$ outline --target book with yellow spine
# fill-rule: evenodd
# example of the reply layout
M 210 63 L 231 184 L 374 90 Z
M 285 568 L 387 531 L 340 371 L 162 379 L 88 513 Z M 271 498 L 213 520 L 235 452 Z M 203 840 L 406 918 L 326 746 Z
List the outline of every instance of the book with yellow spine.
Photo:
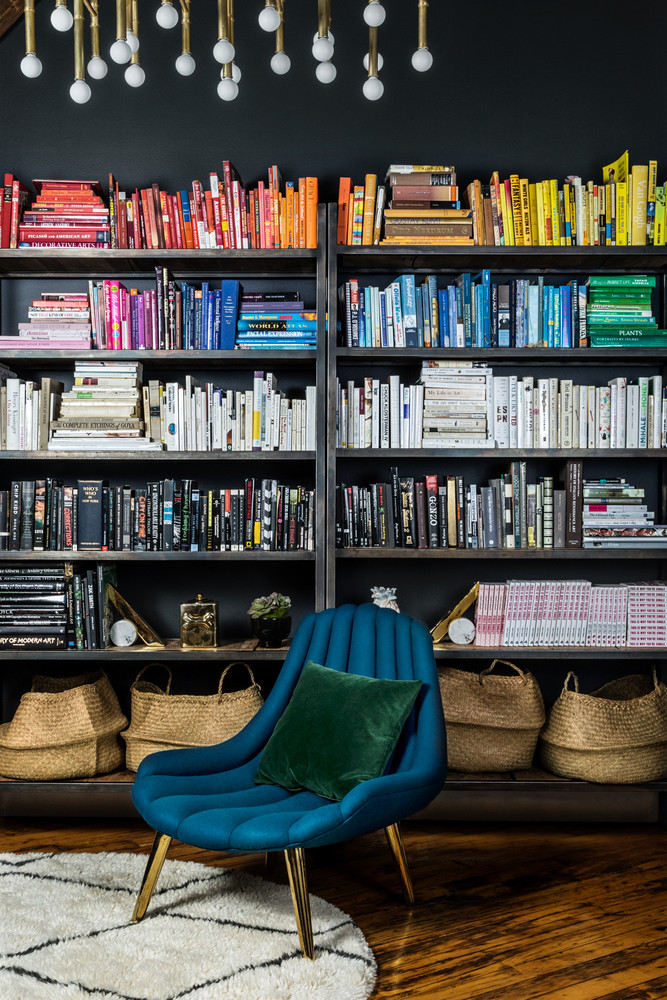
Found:
M 523 240 L 525 246 L 533 246 L 533 239 L 530 210 L 529 183 L 527 178 L 521 178 L 519 182 L 520 186 L 520 208 L 523 227 Z
M 541 181 L 544 212 L 545 236 L 547 246 L 553 246 L 553 224 L 551 200 L 550 187 L 549 180 Z
M 603 180 L 606 184 L 612 181 L 621 182 L 627 182 L 629 178 L 629 153 L 627 149 L 618 159 L 610 164 L 603 167 Z
M 628 245 L 628 201 L 627 182 L 623 181 L 616 181 L 616 243 L 619 247 Z
M 647 238 L 647 243 L 654 246 L 655 228 L 656 196 L 657 180 L 657 160 L 650 160 L 648 166 L 647 210 L 647 222 L 646 226 Z
M 647 198 L 649 165 L 633 165 L 631 172 L 631 237 L 633 246 L 646 245 L 647 239 Z
M 537 182 L 535 186 L 535 196 L 537 219 L 538 242 L 540 246 L 546 246 L 546 231 L 544 211 L 544 203 L 542 187 L 542 182 Z
M 549 192 L 551 205 L 552 225 L 552 237 L 554 246 L 561 246 L 561 240 L 559 210 L 559 202 L 558 183 L 556 179 L 549 180 Z
M 513 223 L 511 201 L 508 202 L 506 195 L 506 184 L 500 183 L 500 193 L 501 211 L 503 223 L 503 229 L 505 240 L 505 245 L 514 245 L 514 228 Z
M 523 223 L 523 217 L 521 199 L 520 179 L 518 174 L 510 174 L 510 190 L 512 209 L 514 232 L 514 241 L 515 245 L 520 246 L 524 244 Z
M 571 238 L 571 245 L 577 245 L 577 222 L 576 199 L 576 189 L 574 184 L 571 184 L 569 192 L 570 198 L 570 216 Z
M 367 246 L 373 245 L 373 237 L 375 213 L 375 204 L 377 184 L 377 175 L 373 173 L 367 173 L 365 176 L 363 209 L 362 224 L 362 237 L 361 241 L 362 245 Z
M 529 183 L 529 200 L 530 222 L 530 227 L 533 241 L 533 245 L 541 245 L 539 228 L 538 213 L 537 184 L 533 183 Z
M 660 185 L 656 187 L 656 204 L 654 246 L 665 246 L 665 185 Z
M 563 234 L 564 241 L 564 245 L 571 245 L 572 241 L 572 232 L 570 212 L 571 206 L 570 189 L 570 185 L 566 180 L 563 185 L 563 210 L 564 230 Z

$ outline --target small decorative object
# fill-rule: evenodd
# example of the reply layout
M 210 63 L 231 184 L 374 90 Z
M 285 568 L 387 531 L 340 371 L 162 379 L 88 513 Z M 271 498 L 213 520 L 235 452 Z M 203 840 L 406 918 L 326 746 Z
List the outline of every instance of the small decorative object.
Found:
M 250 616 L 251 628 L 252 633 L 258 641 L 258 645 L 263 648 L 275 648 L 281 645 L 282 641 L 288 638 L 291 630 L 291 619 L 289 612 L 291 605 L 291 598 L 276 592 L 273 592 L 267 596 L 254 599 L 247 612 Z
M 107 592 L 110 603 L 121 616 L 134 625 L 138 636 L 145 645 L 149 647 L 164 647 L 165 644 L 157 633 L 152 628 L 130 605 L 110 582 L 107 587 Z
M 463 617 L 452 620 L 449 626 L 448 635 L 451 642 L 458 645 L 466 645 L 471 643 L 475 636 L 475 626 L 472 621 Z
M 189 648 L 211 648 L 217 646 L 217 615 L 218 607 L 217 602 L 205 599 L 200 593 L 195 599 L 180 605 L 181 623 L 181 646 Z
M 376 606 L 389 608 L 399 613 L 399 609 L 396 598 L 396 588 L 380 587 L 371 587 L 372 601 Z
M 477 600 L 479 588 L 479 582 L 476 582 L 473 586 L 460 602 L 444 617 L 437 622 L 430 631 L 433 639 L 433 643 L 440 643 L 448 634 L 449 627 L 454 620 L 461 617 L 472 604 Z
M 130 621 L 121 618 L 112 624 L 109 635 L 113 646 L 123 647 L 130 646 L 134 644 L 138 636 L 137 630 L 134 624 Z

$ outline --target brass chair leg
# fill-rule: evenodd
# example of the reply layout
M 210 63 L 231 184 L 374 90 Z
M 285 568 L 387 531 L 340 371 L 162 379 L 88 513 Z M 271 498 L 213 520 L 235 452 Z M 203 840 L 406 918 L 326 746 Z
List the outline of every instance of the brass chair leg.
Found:
M 141 920 L 144 916 L 168 851 L 172 838 L 157 831 L 155 837 L 131 920 L 136 923 Z
M 314 960 L 314 949 L 311 914 L 307 883 L 305 853 L 303 848 L 292 848 L 284 851 L 288 876 L 297 925 L 300 944 L 304 957 Z
M 394 824 L 385 828 L 385 833 L 391 850 L 399 869 L 402 882 L 403 892 L 405 900 L 408 905 L 414 905 L 414 890 L 403 843 L 398 824 Z

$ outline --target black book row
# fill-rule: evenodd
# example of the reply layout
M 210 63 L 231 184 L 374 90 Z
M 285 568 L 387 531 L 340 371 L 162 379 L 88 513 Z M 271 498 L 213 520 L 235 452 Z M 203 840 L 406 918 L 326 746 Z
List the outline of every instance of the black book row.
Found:
M 12 482 L 10 490 L 0 490 L 0 549 L 22 551 L 172 551 L 314 550 L 314 490 L 301 486 L 286 486 L 273 479 L 246 479 L 243 487 L 204 489 L 194 479 L 149 481 L 145 487 L 112 486 L 103 480 L 79 480 L 71 486 L 50 478 Z
M 88 649 L 105 648 L 109 643 L 109 631 L 112 615 L 108 594 L 108 584 L 116 585 L 116 567 L 102 564 L 79 571 L 70 563 L 45 566 L 0 566 L 0 649 L 55 649 L 59 648 Z

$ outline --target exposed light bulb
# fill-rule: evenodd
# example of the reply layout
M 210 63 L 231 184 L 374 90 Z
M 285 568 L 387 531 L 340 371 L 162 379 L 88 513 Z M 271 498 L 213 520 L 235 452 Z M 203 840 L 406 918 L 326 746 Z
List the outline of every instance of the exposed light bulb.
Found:
M 384 86 L 381 80 L 376 76 L 369 76 L 363 85 L 363 95 L 369 100 L 374 101 L 379 99 L 382 95 L 384 91 Z
M 327 37 L 318 37 L 312 47 L 312 53 L 315 59 L 321 62 L 326 62 L 332 58 L 334 51 L 333 43 Z
M 365 23 L 370 27 L 378 27 L 384 23 L 386 16 L 386 10 L 378 0 L 371 0 L 364 9 L 363 16 Z
M 24 76 L 31 79 L 37 78 L 42 72 L 42 63 L 35 53 L 27 53 L 20 62 L 20 69 Z
M 132 63 L 125 71 L 124 77 L 127 84 L 132 87 L 135 88 L 142 86 L 145 80 L 145 72 L 141 66 L 136 63 Z
M 291 66 L 291 61 L 285 52 L 279 51 L 272 56 L 270 63 L 271 69 L 278 75 L 283 75 L 287 73 Z
M 327 37 L 332 44 L 332 45 L 335 44 L 335 40 L 333 35 L 330 29 L 327 33 Z M 316 32 L 313 37 L 313 43 L 316 42 L 319 36 L 318 32 Z
M 225 77 L 218 85 L 217 90 L 218 96 L 225 101 L 233 101 L 238 95 L 239 90 L 238 85 L 231 77 Z
M 234 82 L 238 84 L 242 77 L 242 71 L 235 61 L 232 65 L 232 78 Z
M 88 75 L 95 80 L 102 79 L 107 75 L 108 69 L 106 61 L 99 56 L 93 56 L 89 61 L 87 67 Z
M 127 63 L 131 59 L 132 53 L 130 47 L 125 39 L 118 39 L 110 46 L 110 56 L 113 61 L 120 65 Z
M 377 59 L 377 64 L 378 72 L 382 70 L 384 63 L 382 55 L 378 52 Z M 363 60 L 363 65 L 365 70 L 368 71 L 369 67 L 369 54 L 365 53 Z
M 426 47 L 420 47 L 413 53 L 411 61 L 414 69 L 420 72 L 425 72 L 429 70 L 433 63 L 433 57 L 428 48 Z
M 178 23 L 178 13 L 172 4 L 170 0 L 164 0 L 156 12 L 156 21 L 162 28 L 171 29 L 175 27 Z
M 67 7 L 60 5 L 55 7 L 51 14 L 50 20 L 53 27 L 60 32 L 65 32 L 71 29 L 73 24 L 73 16 Z
M 281 20 L 280 15 L 275 6 L 271 5 L 272 6 L 265 6 L 260 12 L 258 19 L 260 27 L 265 31 L 270 32 L 274 32 L 280 26 Z
M 70 88 L 70 96 L 75 103 L 80 104 L 84 104 L 88 102 L 91 96 L 91 90 L 88 84 L 82 79 L 76 79 Z
M 126 33 L 126 40 L 130 48 L 132 54 L 135 54 L 139 49 L 139 39 L 135 33 L 129 28 Z
M 228 40 L 223 38 L 217 41 L 213 49 L 213 54 L 216 61 L 224 65 L 225 64 L 233 62 L 235 54 L 235 49 L 232 43 Z
M 320 83 L 327 84 L 332 83 L 338 73 L 333 63 L 327 61 L 318 63 L 316 70 L 316 76 Z
M 178 56 L 175 62 L 175 67 L 178 73 L 183 76 L 189 76 L 195 71 L 196 63 L 194 59 L 190 53 L 185 52 Z

